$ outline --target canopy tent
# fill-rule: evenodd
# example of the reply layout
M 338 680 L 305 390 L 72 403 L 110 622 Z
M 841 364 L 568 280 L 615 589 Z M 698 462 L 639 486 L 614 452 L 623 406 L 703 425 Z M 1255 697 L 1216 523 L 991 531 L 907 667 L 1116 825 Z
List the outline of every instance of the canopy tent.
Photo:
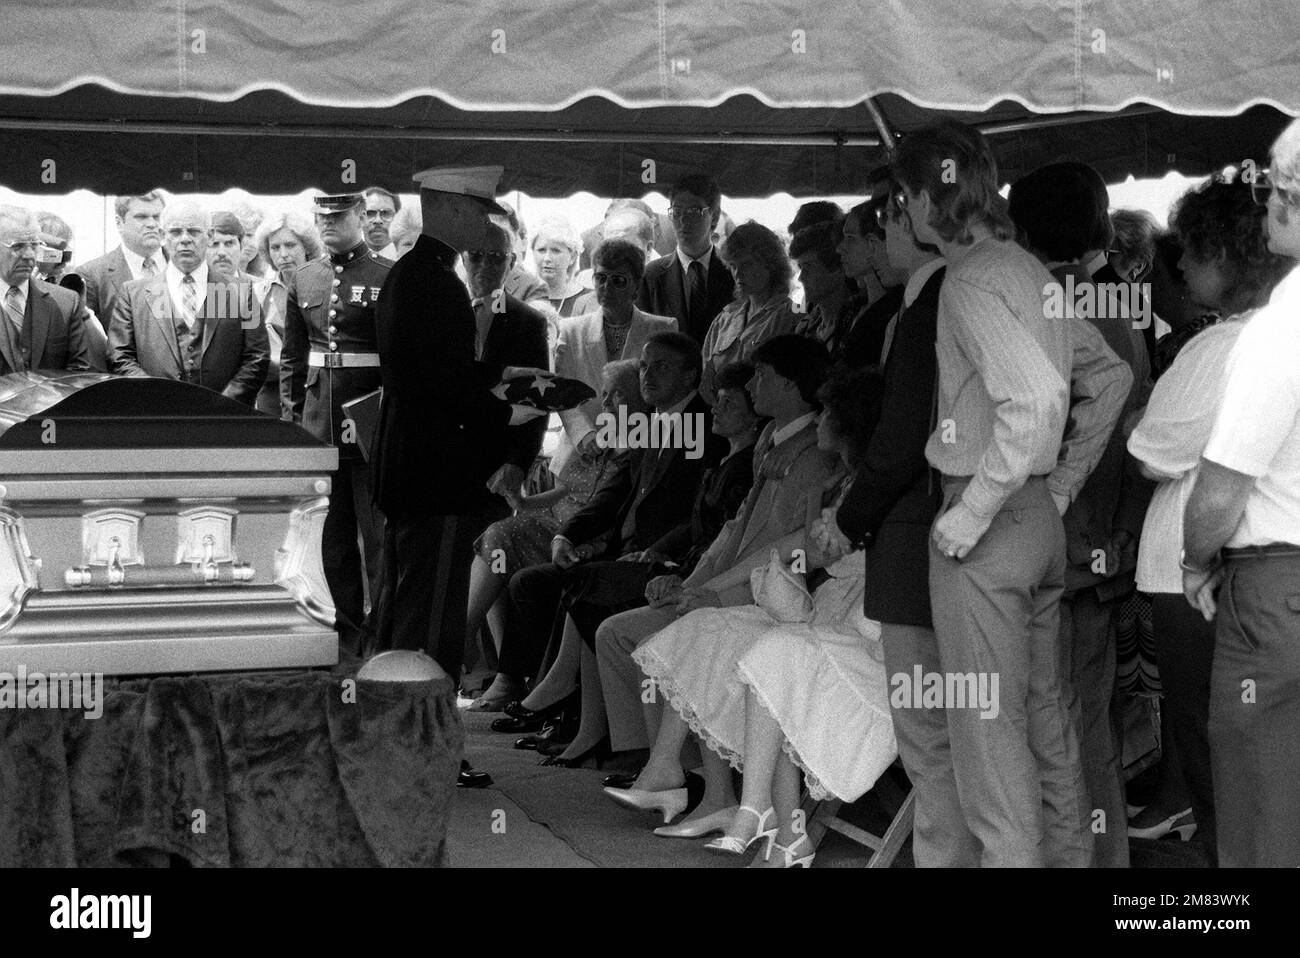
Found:
M 265 0 L 228 7 L 213 0 L 135 0 L 128 15 L 106 0 L 85 0 L 52 19 L 29 5 L 8 12 L 0 77 L 0 182 L 20 192 L 173 190 L 215 192 L 234 186 L 271 194 L 376 183 L 409 192 L 411 172 L 435 164 L 499 162 L 508 168 L 503 188 L 556 197 L 582 189 L 604 195 L 640 195 L 692 168 L 710 169 L 732 196 L 860 193 L 864 174 L 896 139 L 943 113 L 973 122 L 991 133 L 1006 180 L 1052 158 L 1070 156 L 1093 162 L 1107 178 L 1202 172 L 1250 157 L 1261 161 L 1271 139 L 1300 108 L 1300 5 L 1290 0 L 1143 2 L 1136 0 L 994 0 L 956 5 L 947 0 L 660 0 L 656 3 L 478 0 L 472 4 L 387 0 L 325 8 L 300 0 Z

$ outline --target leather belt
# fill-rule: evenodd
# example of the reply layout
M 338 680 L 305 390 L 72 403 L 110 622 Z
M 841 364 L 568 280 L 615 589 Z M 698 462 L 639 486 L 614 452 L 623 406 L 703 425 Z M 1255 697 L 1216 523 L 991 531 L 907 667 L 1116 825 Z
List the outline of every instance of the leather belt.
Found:
M 374 352 L 334 353 L 320 352 L 314 350 L 309 353 L 309 366 L 321 368 L 358 367 L 380 367 L 380 355 Z
M 1223 549 L 1223 556 L 1227 559 L 1261 559 L 1271 557 L 1291 557 L 1300 556 L 1300 545 L 1285 543 L 1270 543 L 1272 544 Z

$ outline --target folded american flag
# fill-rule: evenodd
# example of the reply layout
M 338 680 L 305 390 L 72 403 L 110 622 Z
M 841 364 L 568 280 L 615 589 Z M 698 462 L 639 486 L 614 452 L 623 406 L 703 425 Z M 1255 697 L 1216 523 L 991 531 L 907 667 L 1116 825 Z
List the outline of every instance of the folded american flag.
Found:
M 596 396 L 595 391 L 588 385 L 578 380 L 556 376 L 548 373 L 537 373 L 504 379 L 491 390 L 494 395 L 503 400 L 514 404 L 530 406 L 552 412 L 558 412 L 576 407 Z

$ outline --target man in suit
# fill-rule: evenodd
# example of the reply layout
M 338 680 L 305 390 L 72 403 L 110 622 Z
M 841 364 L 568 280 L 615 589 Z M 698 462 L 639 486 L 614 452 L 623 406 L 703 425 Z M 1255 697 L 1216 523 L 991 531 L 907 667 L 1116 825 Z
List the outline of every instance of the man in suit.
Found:
M 336 610 L 336 624 L 342 647 L 355 654 L 361 653 L 374 629 L 366 622 L 365 603 L 367 584 L 372 606 L 378 593 L 383 537 L 382 519 L 374 505 L 369 470 L 361 453 L 354 424 L 343 414 L 342 405 L 381 386 L 375 310 L 392 263 L 369 250 L 364 239 L 364 200 L 359 192 L 316 197 L 314 218 L 327 254 L 298 268 L 288 282 L 280 367 L 281 418 L 298 423 L 322 441 L 339 448 L 339 467 L 332 480 L 329 507 L 322 534 L 322 562 Z
M 671 572 L 649 582 L 644 595 L 651 605 L 607 618 L 596 631 L 595 646 L 613 749 L 623 751 L 647 748 L 657 729 L 658 707 L 641 699 L 643 674 L 630 655 L 640 643 L 690 609 L 710 605 L 737 605 L 750 603 L 749 571 L 766 564 L 772 548 L 802 547 L 805 528 L 821 515 L 823 489 L 834 474 L 837 458 L 816 448 L 817 391 L 826 377 L 829 357 L 824 346 L 812 339 L 791 334 L 773 338 L 759 347 L 751 357 L 756 371 L 748 386 L 756 414 L 772 418 L 754 447 L 754 483 L 735 517 L 728 521 L 685 579 Z M 714 811 L 725 792 L 710 778 L 701 810 Z M 715 591 L 721 574 L 735 581 L 719 593 Z
M 547 343 L 547 317 L 539 311 L 505 292 L 503 282 L 513 264 L 514 255 L 509 234 L 495 223 L 488 223 L 480 239 L 464 251 L 464 260 L 475 318 L 475 359 L 489 368 L 483 371 L 495 381 L 506 367 L 550 368 L 550 358 Z M 510 431 L 504 461 L 488 484 L 516 496 L 541 448 L 547 425 L 546 416 Z M 498 496 L 493 503 L 496 507 L 484 514 L 489 523 L 510 513 Z
M 269 364 L 269 345 L 263 320 L 250 283 L 220 281 L 211 270 L 206 256 L 210 240 L 209 217 L 194 201 L 182 200 L 166 209 L 163 219 L 164 244 L 170 257 L 167 266 L 158 277 L 127 282 L 115 301 L 108 333 L 110 371 L 120 375 L 171 378 L 200 385 L 252 406 Z
M 714 318 L 735 297 L 734 279 L 712 244 L 712 233 L 719 220 L 721 195 L 719 186 L 710 175 L 696 174 L 684 177 L 672 186 L 670 193 L 670 214 L 677 238 L 677 248 L 671 253 L 647 264 L 636 305 L 645 312 L 677 318 L 680 329 L 702 343 Z
M 157 278 L 162 275 L 166 266 L 161 225 L 164 203 L 161 193 L 155 191 L 139 196 L 119 196 L 115 201 L 116 224 L 122 241 L 118 247 L 73 269 L 84 280 L 86 304 L 106 332 L 113 312 L 113 306 L 123 286 L 132 280 Z
M 378 186 L 364 190 L 364 205 L 365 241 L 371 252 L 390 260 L 396 260 L 397 256 L 396 248 L 390 237 L 390 226 L 401 207 L 400 197 Z
M 84 330 L 84 317 L 76 294 L 36 277 L 37 256 L 42 244 L 38 220 L 30 211 L 18 207 L 0 206 L 0 365 L 0 375 L 31 370 L 86 370 L 91 368 Z
M 584 508 L 566 523 L 552 541 L 552 562 L 520 570 L 510 581 L 509 593 L 515 630 L 506 636 L 500 653 L 497 692 L 508 686 L 521 694 L 525 677 L 536 677 L 564 591 L 582 571 L 580 550 L 608 537 L 603 556 L 613 558 L 647 549 L 688 518 L 705 471 L 720 462 L 727 443 L 712 433 L 710 408 L 698 394 L 701 356 L 693 340 L 675 331 L 653 335 L 643 348 L 640 361 L 642 397 L 659 415 L 689 417 L 696 435 L 705 437 L 702 453 L 692 458 L 679 442 L 664 448 L 636 448 L 621 460 L 615 472 L 595 492 Z M 625 564 L 643 589 L 651 564 Z
M 384 394 L 371 460 L 375 498 L 385 517 L 382 587 L 378 607 L 378 648 L 426 649 L 455 683 L 460 674 L 464 648 L 472 542 L 482 528 L 485 505 L 500 490 L 502 450 L 512 443 L 510 426 L 532 421 L 544 412 L 508 404 L 490 393 L 495 378 L 475 361 L 476 323 L 470 295 L 454 271 L 458 250 L 475 249 L 482 243 L 488 214 L 503 212 L 492 198 L 503 169 L 499 167 L 433 169 L 420 173 L 423 232 L 412 248 L 393 266 L 381 292 L 375 318 Z

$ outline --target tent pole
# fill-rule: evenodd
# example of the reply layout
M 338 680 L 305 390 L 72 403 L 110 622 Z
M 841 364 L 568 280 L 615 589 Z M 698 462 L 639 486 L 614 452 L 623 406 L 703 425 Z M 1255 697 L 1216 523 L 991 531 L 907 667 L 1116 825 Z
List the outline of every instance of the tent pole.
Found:
M 869 97 L 863 102 L 879 134 L 882 146 L 888 158 L 893 153 L 897 140 L 888 122 L 874 97 Z

